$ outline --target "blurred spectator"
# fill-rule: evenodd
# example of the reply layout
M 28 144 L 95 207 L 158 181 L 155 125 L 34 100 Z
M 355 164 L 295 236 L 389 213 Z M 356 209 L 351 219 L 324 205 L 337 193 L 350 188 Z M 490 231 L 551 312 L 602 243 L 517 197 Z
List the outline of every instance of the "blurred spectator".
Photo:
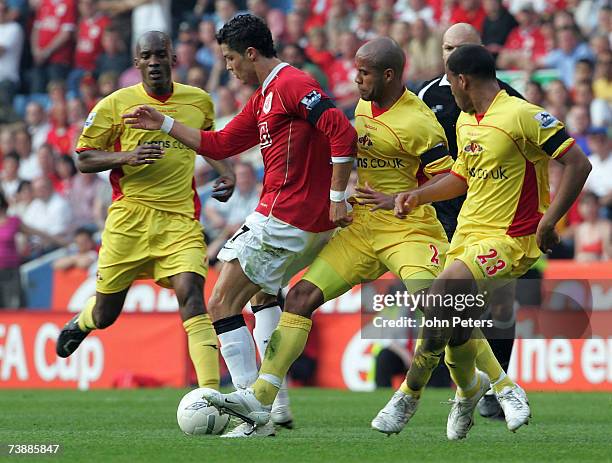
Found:
M 267 0 L 247 0 L 246 5 L 247 3 L 247 8 L 249 12 L 261 18 L 266 19 L 270 10 L 270 6 Z
M 537 16 L 533 9 L 530 5 L 526 5 L 516 13 L 516 19 L 519 25 L 511 31 L 503 47 L 500 51 L 497 63 L 500 68 L 507 69 L 531 69 L 536 61 L 543 59 L 549 51 L 545 37 L 542 30 L 537 22 Z
M 25 128 L 16 130 L 13 134 L 15 146 L 15 152 L 19 155 L 20 161 L 19 172 L 19 176 L 21 179 L 30 181 L 41 175 L 41 170 L 36 156 L 32 150 L 31 138 L 29 133 Z
M 109 95 L 115 91 L 119 88 L 118 79 L 118 74 L 109 70 L 108 72 L 103 73 L 99 76 L 98 81 L 99 96 L 102 98 Z
M 28 207 L 23 218 L 24 223 L 33 228 L 40 230 L 44 230 L 50 235 L 57 238 L 64 236 L 68 231 L 71 224 L 71 218 L 72 216 L 69 203 L 58 194 L 54 192 L 51 180 L 45 177 L 38 177 L 32 183 L 34 199 Z M 42 243 L 38 242 L 37 246 L 40 250 L 45 251 L 50 250 L 49 243 Z
M 560 77 L 564 82 L 566 86 L 571 87 L 574 85 L 574 76 L 576 63 L 582 59 L 594 60 L 594 57 L 587 43 L 578 41 L 578 34 L 574 27 L 570 26 L 565 26 L 556 30 L 557 47 L 539 60 L 540 65 L 556 69 L 559 73 Z
M 14 215 L 20 217 L 22 220 L 26 211 L 33 199 L 33 194 L 32 189 L 31 182 L 25 180 L 21 180 L 18 187 L 16 194 L 12 203 L 8 211 L 10 215 Z
M 59 180 L 57 190 L 64 198 L 69 197 L 71 192 L 77 171 L 74 160 L 71 156 L 63 155 L 55 158 L 55 171 Z M 74 207 L 72 207 L 73 217 L 76 215 L 75 212 Z
M 397 42 L 400 47 L 407 53 L 411 37 L 411 28 L 409 23 L 400 20 L 394 22 L 390 32 L 390 37 Z
M 581 147 L 586 154 L 589 155 L 590 151 L 587 141 L 587 131 L 591 124 L 588 108 L 584 106 L 580 106 L 576 105 L 571 108 L 566 119 L 568 132 L 575 139 L 577 144 Z
M 19 88 L 20 80 L 19 70 L 22 53 L 24 39 L 24 35 L 21 26 L 10 18 L 8 9 L 5 0 L 0 0 L 0 123 L 13 121 L 17 118 L 12 109 L 13 98 Z
M 324 72 L 316 65 L 308 61 L 304 50 L 298 44 L 288 44 L 281 49 L 280 58 L 291 65 L 306 72 L 312 76 L 321 86 L 325 91 L 328 87 L 328 81 Z
M 51 80 L 64 80 L 69 74 L 74 48 L 73 36 L 76 28 L 76 7 L 75 0 L 41 0 L 36 12 L 31 39 L 31 46 L 34 65 L 31 76 L 31 92 L 36 93 L 43 93 Z
M 612 233 L 612 223 L 608 220 L 599 217 L 599 201 L 597 195 L 589 191 L 582 193 L 579 202 L 579 212 L 584 220 L 576 227 L 575 238 L 575 259 L 584 262 L 602 260 L 609 260 L 612 256 L 612 245 L 611 241 Z
M 575 21 L 580 28 L 586 35 L 590 35 L 597 27 L 598 11 L 602 8 L 602 1 L 598 0 L 570 0 L 568 3 L 568 9 L 573 9 Z
M 0 162 L 3 156 L 15 150 L 15 144 L 12 131 L 8 126 L 4 129 L 0 129 Z
M 64 80 L 51 80 L 47 86 L 48 102 L 48 107 L 52 108 L 57 105 L 65 104 L 66 100 L 66 86 Z
M 120 31 L 112 27 L 108 27 L 104 32 L 102 38 L 102 46 L 103 52 L 96 58 L 96 75 L 98 76 L 107 72 L 113 72 L 119 75 L 131 65 L 130 55 L 127 53 L 125 44 L 122 39 Z
M 32 8 L 34 3 L 33 1 L 29 2 L 26 0 L 7 0 L 6 5 L 8 10 L 7 15 L 10 21 L 14 21 L 18 22 L 23 25 L 26 22 L 28 10 L 28 7 Z
M 408 49 L 408 54 L 410 61 L 408 71 L 408 87 L 415 90 L 421 87 L 422 83 L 437 76 L 444 71 L 442 59 L 439 51 L 441 47 L 441 42 L 440 38 L 432 33 L 423 19 L 416 19 L 411 26 L 412 36 Z
M 612 104 L 612 53 L 608 51 L 597 55 L 597 58 L 594 76 L 593 89 L 595 97 L 606 100 L 608 104 Z
M 394 10 L 399 20 L 411 24 L 415 22 L 418 18 L 424 20 L 428 27 L 432 28 L 436 26 L 436 22 L 434 18 L 434 11 L 432 7 L 428 5 L 426 0 L 398 0 L 394 6 Z
M 598 57 L 598 60 L 601 55 L 610 52 L 612 39 L 609 38 L 607 34 L 597 34 L 592 37 L 589 43 L 591 49 L 594 55 Z
M 108 209 L 112 203 L 112 188 L 109 182 L 105 181 L 100 181 L 94 198 L 93 215 L 97 229 L 102 230 L 104 227 L 106 218 L 108 214 Z
M 217 114 L 216 115 L 215 126 L 218 131 L 225 126 L 238 112 L 238 103 L 232 91 L 226 87 L 221 87 L 217 93 L 217 100 L 215 105 Z
M 236 183 L 236 188 L 231 198 L 225 203 L 221 203 L 217 201 L 207 201 L 205 208 L 205 216 L 207 227 L 207 231 L 216 238 L 208 245 L 208 253 L 209 259 L 215 259 L 218 252 L 225 243 L 243 224 L 247 216 L 256 208 L 259 201 L 260 191 L 257 184 L 257 177 L 251 164 L 239 162 L 235 165 Z
M 503 5 L 502 0 L 484 0 L 483 5 L 486 15 L 483 25 L 482 38 L 482 42 L 487 48 L 496 58 L 506 43 L 510 34 L 518 25 L 516 20 Z
M 345 32 L 340 35 L 340 41 L 339 45 L 340 51 L 340 55 L 334 62 L 327 71 L 329 77 L 330 89 L 336 101 L 336 106 L 347 114 L 351 119 L 355 108 L 356 104 L 359 99 L 359 94 L 354 81 L 356 74 L 354 63 L 355 54 L 359 46 L 358 40 L 354 33 L 350 32 Z
M 0 308 L 19 308 L 22 304 L 21 284 L 19 268 L 22 260 L 21 256 L 18 250 L 17 239 L 18 232 L 28 235 L 35 235 L 59 245 L 63 244 L 63 240 L 57 239 L 38 229 L 33 228 L 23 223 L 19 217 L 8 215 L 8 202 L 0 191 Z
M 326 30 L 329 42 L 328 41 L 327 48 L 333 52 L 342 53 L 341 36 L 346 32 L 351 31 L 352 13 L 347 2 L 344 0 L 330 0 L 330 7 L 327 15 Z M 288 15 L 287 20 L 287 31 L 289 34 L 290 24 L 290 18 Z M 377 14 L 380 14 L 381 10 L 377 10 Z M 303 42 L 301 45 L 305 45 Z
M 570 102 L 570 96 L 568 91 L 564 84 L 561 80 L 553 80 L 548 85 L 546 92 L 546 103 L 545 108 L 554 116 L 558 119 L 564 121 L 566 120 Z
M 207 73 L 201 66 L 197 65 L 192 67 L 187 71 L 186 80 L 186 84 L 205 90 L 208 77 Z
M 215 0 L 215 13 L 214 17 L 216 29 L 217 31 L 227 22 L 240 12 L 239 11 L 234 1 L 232 0 Z
M 66 104 L 57 104 L 51 110 L 51 121 L 52 125 L 47 138 L 47 143 L 58 153 L 62 155 L 71 155 L 73 151 L 74 137 L 70 130 L 68 122 L 67 108 Z
M 76 48 L 74 56 L 74 66 L 68 78 L 68 90 L 71 97 L 78 96 L 80 81 L 86 73 L 93 73 L 95 70 L 97 57 L 103 52 L 102 43 L 103 31 L 110 25 L 110 19 L 97 9 L 97 0 L 78 0 L 78 9 L 80 17 L 77 29 L 77 37 Z
M 368 3 L 363 3 L 358 6 L 354 20 L 350 30 L 354 30 L 359 40 L 364 41 L 370 40 L 376 37 L 376 34 L 374 30 L 374 10 Z
M 215 52 L 217 45 L 215 33 L 215 25 L 213 21 L 208 20 L 204 20 L 199 23 L 198 30 L 198 36 L 202 45 L 196 53 L 196 59 L 200 65 L 209 70 L 215 65 Z
M 535 81 L 531 80 L 527 82 L 525 90 L 525 96 L 526 100 L 533 104 L 543 107 L 546 105 L 545 100 L 545 94 L 541 84 Z
M 46 143 L 47 137 L 50 130 L 50 125 L 47 121 L 47 116 L 43 107 L 39 102 L 31 101 L 26 105 L 25 121 L 27 125 L 27 129 L 31 137 L 31 143 L 33 150 L 37 150 L 43 143 Z
M 91 229 L 96 229 L 100 228 L 97 223 L 97 220 L 95 208 L 96 198 L 100 191 L 104 182 L 95 174 L 76 173 L 72 178 L 70 191 L 66 197 L 69 203 L 72 214 L 72 221 L 71 225 L 72 229 L 80 227 L 85 227 Z
M 75 232 L 74 241 L 69 247 L 70 254 L 55 260 L 52 267 L 57 270 L 68 270 L 73 268 L 86 269 L 90 269 L 96 263 L 98 255 L 96 249 L 96 242 L 94 241 L 92 232 L 85 228 L 78 228 Z
M 278 9 L 273 9 L 268 12 L 266 17 L 266 21 L 270 29 L 274 43 L 276 44 L 280 44 L 285 33 L 286 20 L 284 12 Z
M 475 27 L 478 31 L 482 33 L 484 21 L 486 17 L 486 13 L 481 4 L 481 0 L 459 0 L 454 7 L 452 11 L 450 21 L 452 24 L 461 23 L 468 23 Z
M 592 127 L 588 133 L 588 143 L 591 153 L 589 159 L 592 165 L 592 170 L 586 182 L 585 188 L 598 196 L 603 206 L 610 208 L 612 204 L 612 142 L 605 127 Z
M 591 82 L 594 77 L 594 62 L 589 59 L 581 59 L 576 63 L 575 70 L 575 74 L 574 78 L 575 82 L 574 88 L 577 83 L 585 81 Z
M 385 36 L 386 37 L 390 35 L 392 27 L 395 21 L 394 16 L 392 10 L 382 9 L 375 12 L 374 19 L 374 27 L 376 36 L 381 37 Z
M 308 45 L 304 48 L 306 55 L 309 59 L 312 62 L 329 75 L 329 69 L 333 64 L 335 60 L 333 55 L 327 48 L 327 35 L 324 28 L 315 27 L 310 30 L 308 34 Z
M 17 193 L 20 182 L 18 175 L 19 167 L 19 157 L 16 153 L 12 152 L 3 157 L 2 170 L 0 173 L 0 194 L 3 194 L 9 203 L 12 203 Z
M 509 10 L 515 16 L 518 12 L 527 7 L 531 9 L 535 12 L 540 15 L 547 9 L 549 0 L 512 0 L 507 3 Z
M 55 160 L 57 156 L 55 155 L 53 147 L 48 144 L 43 144 L 38 150 L 36 154 L 41 171 L 41 176 L 43 176 L 51 181 L 54 191 L 60 194 L 62 189 L 61 181 L 55 170 Z
M 285 32 L 281 40 L 282 43 L 287 44 L 297 44 L 301 46 L 305 46 L 307 42 L 306 41 L 305 22 L 303 16 L 295 12 L 287 13 L 285 24 Z
M 77 99 L 73 99 L 67 102 L 67 113 L 68 123 L 71 127 L 74 126 L 79 135 L 88 114 L 88 109 L 84 101 Z
M 610 107 L 606 100 L 594 98 L 591 81 L 582 81 L 576 83 L 574 90 L 574 101 L 576 105 L 584 106 L 589 109 L 589 113 L 591 125 L 599 127 L 608 127 L 612 122 L 612 115 Z
M 96 79 L 90 74 L 85 74 L 81 80 L 79 87 L 80 99 L 85 105 L 86 111 L 91 111 L 95 105 L 99 100 L 98 89 L 98 85 Z
M 196 56 L 197 49 L 195 44 L 190 42 L 185 42 L 181 43 L 178 43 L 175 48 L 176 59 L 176 63 L 173 69 L 173 72 L 178 82 L 182 83 L 186 83 L 188 70 L 197 65 Z

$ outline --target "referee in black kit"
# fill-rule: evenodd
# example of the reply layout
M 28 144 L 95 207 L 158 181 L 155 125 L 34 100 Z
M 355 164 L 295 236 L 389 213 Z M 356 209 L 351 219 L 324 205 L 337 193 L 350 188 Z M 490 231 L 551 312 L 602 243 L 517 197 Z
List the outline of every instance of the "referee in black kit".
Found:
M 497 334 L 494 339 L 488 339 L 491 347 L 502 368 L 507 372 L 514 342 L 515 327 L 514 318 L 514 302 L 515 284 L 510 284 L 493 293 L 490 304 L 491 315 L 494 321 Z M 448 143 L 449 152 L 455 160 L 458 152 L 456 136 L 456 123 L 461 111 L 457 105 L 451 91 L 450 85 L 445 74 L 424 84 L 418 93 L 418 97 L 424 101 L 433 111 L 444 130 Z M 444 33 L 442 46 L 443 60 L 445 65 L 450 54 L 459 46 L 469 44 L 482 44 L 480 35 L 474 27 L 466 23 L 456 23 Z M 443 226 L 450 242 L 455 231 L 457 224 L 457 218 L 466 196 L 461 196 L 451 200 L 433 203 L 438 217 Z M 493 393 L 489 391 L 478 404 L 479 413 L 483 416 L 494 418 L 503 418 L 503 412 Z M 516 90 L 498 79 L 499 86 L 511 96 L 523 98 Z

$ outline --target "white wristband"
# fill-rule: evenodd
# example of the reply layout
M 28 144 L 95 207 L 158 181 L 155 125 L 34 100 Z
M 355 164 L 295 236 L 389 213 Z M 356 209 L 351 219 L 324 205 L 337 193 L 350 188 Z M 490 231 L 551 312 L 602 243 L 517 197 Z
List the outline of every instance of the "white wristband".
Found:
M 171 116 L 164 115 L 164 119 L 162 124 L 160 128 L 161 131 L 165 133 L 169 133 L 171 130 L 174 124 L 174 120 Z
M 347 192 L 343 191 L 330 190 L 330 200 L 333 202 L 344 202 L 346 199 L 346 193 Z

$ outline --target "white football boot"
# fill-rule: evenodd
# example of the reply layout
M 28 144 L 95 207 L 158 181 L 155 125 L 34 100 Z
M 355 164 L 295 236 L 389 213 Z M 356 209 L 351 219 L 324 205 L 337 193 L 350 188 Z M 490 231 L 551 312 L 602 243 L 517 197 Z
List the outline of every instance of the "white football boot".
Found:
M 213 389 L 205 389 L 202 391 L 203 397 L 207 400 L 221 412 L 224 412 L 237 417 L 248 423 L 255 425 L 264 425 L 270 421 L 270 414 L 271 406 L 265 406 L 260 403 L 255 396 L 253 389 L 247 388 L 235 391 L 228 394 L 223 394 Z
M 399 390 L 395 392 L 390 400 L 371 422 L 372 428 L 388 435 L 401 432 L 407 423 L 414 414 L 418 406 L 418 399 Z
M 496 392 L 496 396 L 503 410 L 508 429 L 514 433 L 521 425 L 528 424 L 531 414 L 528 400 L 525 392 L 517 383 L 512 387 L 506 386 L 500 393 Z
M 488 376 L 484 372 L 477 371 L 476 375 L 479 382 L 479 389 L 471 398 L 461 397 L 456 393 L 454 400 L 451 401 L 453 405 L 449 414 L 447 421 L 447 438 L 450 440 L 457 440 L 465 438 L 474 423 L 474 412 L 479 401 L 486 393 L 490 387 L 490 381 Z
M 263 425 L 254 426 L 249 423 L 245 422 L 239 425 L 231 431 L 221 436 L 223 438 L 246 438 L 269 437 L 275 437 L 275 428 L 273 423 L 270 421 Z

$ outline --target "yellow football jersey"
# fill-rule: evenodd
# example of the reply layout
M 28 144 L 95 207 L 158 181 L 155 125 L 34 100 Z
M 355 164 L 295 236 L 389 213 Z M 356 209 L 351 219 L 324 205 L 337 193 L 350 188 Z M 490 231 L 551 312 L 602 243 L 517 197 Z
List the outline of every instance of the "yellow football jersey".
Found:
M 447 143 L 444 132 L 431 109 L 410 91 L 406 90 L 392 107 L 381 113 L 371 102 L 360 100 L 355 110 L 355 125 L 358 135 L 358 184 L 363 187 L 367 182 L 374 190 L 388 194 L 393 194 L 413 189 L 421 182 L 434 175 L 451 169 L 453 162 L 448 153 Z
M 172 95 L 156 98 L 146 93 L 142 83 L 121 89 L 102 99 L 94 108 L 87 119 L 77 145 L 77 152 L 93 149 L 112 152 L 129 151 L 136 149 L 139 145 L 149 143 L 159 144 L 165 151 L 164 157 L 152 164 L 139 166 L 124 166 L 112 170 L 110 178 L 113 190 L 113 201 L 126 198 L 134 202 L 159 210 L 177 213 L 199 219 L 200 203 L 195 188 L 194 176 L 195 152 L 170 136 L 160 131 L 151 131 L 136 129 L 124 124 L 121 116 L 140 105 L 148 105 L 188 126 L 200 129 L 214 129 L 214 108 L 211 97 L 201 89 L 174 82 Z
M 483 116 L 461 112 L 457 122 L 458 157 L 453 167 L 453 173 L 466 180 L 468 187 L 467 197 L 458 218 L 457 233 L 480 232 L 506 234 L 513 237 L 525 236 L 535 233 L 539 221 L 549 204 L 548 162 L 550 158 L 556 158 L 564 154 L 575 141 L 567 135 L 563 124 L 543 109 L 518 98 L 510 96 L 502 89 Z

